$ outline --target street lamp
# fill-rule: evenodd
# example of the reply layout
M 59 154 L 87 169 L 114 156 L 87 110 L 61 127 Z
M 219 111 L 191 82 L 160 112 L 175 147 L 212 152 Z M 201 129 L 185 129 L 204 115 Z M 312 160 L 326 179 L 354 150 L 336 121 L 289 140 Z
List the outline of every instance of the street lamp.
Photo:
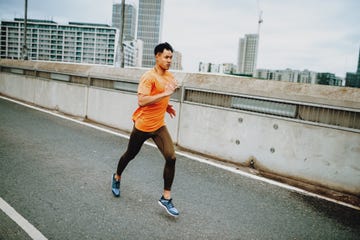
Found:
M 121 68 L 124 68 L 124 53 L 123 40 L 124 32 L 125 12 L 125 0 L 122 0 L 121 17 L 122 24 L 121 25 L 120 45 L 121 59 Z
M 24 60 L 28 60 L 28 56 L 27 41 L 27 2 L 29 1 L 25 0 L 25 5 L 24 22 L 24 43 L 22 49 L 22 59 Z

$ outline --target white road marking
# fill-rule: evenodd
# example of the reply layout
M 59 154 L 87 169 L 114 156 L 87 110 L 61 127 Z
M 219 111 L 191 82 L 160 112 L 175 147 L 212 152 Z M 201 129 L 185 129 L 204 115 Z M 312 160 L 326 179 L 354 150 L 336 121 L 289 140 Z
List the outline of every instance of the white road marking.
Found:
M 0 197 L 0 209 L 23 229 L 32 239 L 37 240 L 47 240 L 47 238 L 31 224 L 24 218 L 12 207 L 4 200 Z
M 284 188 L 293 191 L 306 195 L 314 197 L 332 202 L 355 209 L 360 210 L 360 207 L 344 202 L 333 199 L 314 193 L 305 190 L 300 188 L 295 187 L 269 179 L 259 176 L 242 171 L 234 167 L 226 166 L 222 164 L 213 162 L 197 156 L 195 156 L 186 152 L 176 151 L 177 154 L 197 161 L 203 163 L 214 166 L 218 168 L 232 172 L 249 178 L 254 179 Z M 2 96 L 0 98 L 31 108 L 36 110 L 56 116 L 74 122 L 105 132 L 128 139 L 129 139 L 129 135 L 119 133 L 114 131 L 97 126 L 78 120 L 47 110 L 34 106 Z M 145 142 L 145 144 L 155 147 L 157 146 L 150 142 Z

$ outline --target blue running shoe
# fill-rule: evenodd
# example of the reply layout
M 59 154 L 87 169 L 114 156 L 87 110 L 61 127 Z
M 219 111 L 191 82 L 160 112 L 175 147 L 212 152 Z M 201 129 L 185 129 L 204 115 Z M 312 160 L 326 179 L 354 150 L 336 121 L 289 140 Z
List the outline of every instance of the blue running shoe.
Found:
M 115 197 L 119 197 L 120 195 L 120 181 L 117 181 L 115 178 L 115 172 L 112 176 L 112 192 Z
M 158 202 L 160 206 L 161 206 L 166 210 L 168 214 L 174 217 L 177 217 L 179 215 L 179 211 L 175 208 L 172 202 L 172 199 L 166 200 L 168 199 L 166 199 L 162 196 Z

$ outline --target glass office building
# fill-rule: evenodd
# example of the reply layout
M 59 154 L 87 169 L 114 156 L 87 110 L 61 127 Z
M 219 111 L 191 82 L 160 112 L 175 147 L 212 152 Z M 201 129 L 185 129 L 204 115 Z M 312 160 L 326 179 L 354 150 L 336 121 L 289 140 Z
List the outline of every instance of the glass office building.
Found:
M 125 8 L 124 35 L 124 39 L 130 41 L 136 39 L 135 33 L 136 23 L 136 9 L 133 5 L 129 4 L 125 4 Z M 118 29 L 121 29 L 122 20 L 121 17 L 121 12 L 122 4 L 120 3 L 115 3 L 113 4 L 112 13 L 112 26 Z
M 346 75 L 346 86 L 353 87 L 355 87 L 360 88 L 360 48 L 359 50 L 359 54 L 358 61 L 357 72 L 355 73 L 347 72 Z
M 155 63 L 154 54 L 154 47 L 161 41 L 162 23 L 164 3 L 164 0 L 139 0 L 137 38 L 143 41 L 143 52 L 142 67 L 153 67 Z

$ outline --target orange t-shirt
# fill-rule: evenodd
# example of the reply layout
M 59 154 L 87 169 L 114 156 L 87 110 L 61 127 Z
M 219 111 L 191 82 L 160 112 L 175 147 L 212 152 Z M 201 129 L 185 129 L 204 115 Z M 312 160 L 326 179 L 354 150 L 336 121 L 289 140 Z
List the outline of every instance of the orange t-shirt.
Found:
M 163 98 L 157 102 L 146 106 L 139 106 L 133 114 L 132 119 L 134 121 L 136 129 L 146 132 L 152 132 L 157 130 L 161 127 L 165 125 L 165 113 L 171 96 L 166 96 L 168 97 Z M 170 72 L 166 71 L 164 75 L 159 75 L 153 68 L 145 73 L 141 78 L 138 88 L 138 94 L 150 95 L 150 96 L 158 94 L 164 91 L 167 83 L 174 81 L 174 76 Z

